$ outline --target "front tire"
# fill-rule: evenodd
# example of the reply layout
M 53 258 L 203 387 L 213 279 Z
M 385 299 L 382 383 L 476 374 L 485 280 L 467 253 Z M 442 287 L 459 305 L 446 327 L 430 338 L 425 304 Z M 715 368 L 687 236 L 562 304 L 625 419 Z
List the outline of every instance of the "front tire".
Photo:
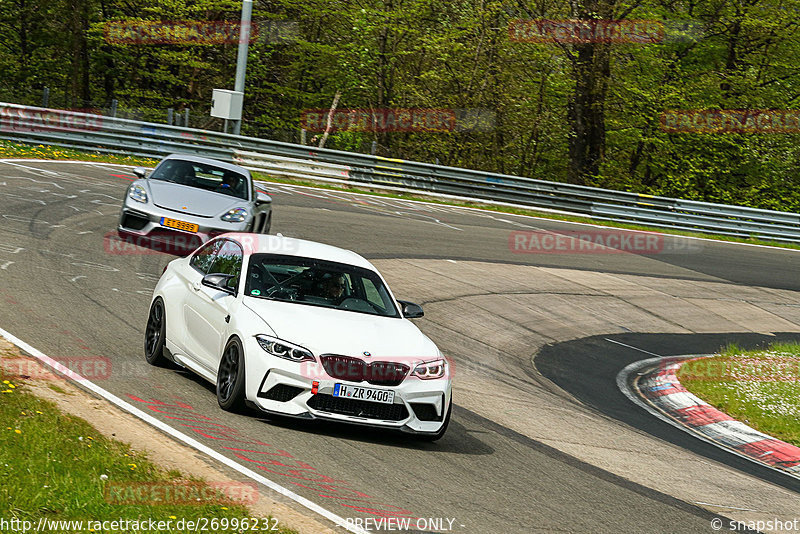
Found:
M 164 302 L 159 296 L 153 302 L 151 306 L 145 333 L 144 348 L 146 361 L 151 365 L 160 366 L 166 365 L 168 361 L 164 354 L 164 349 L 166 333 L 166 322 Z
M 243 410 L 245 405 L 245 361 L 243 348 L 239 338 L 232 338 L 224 349 L 217 375 L 217 397 L 219 406 L 224 410 L 234 412 L 239 412 Z

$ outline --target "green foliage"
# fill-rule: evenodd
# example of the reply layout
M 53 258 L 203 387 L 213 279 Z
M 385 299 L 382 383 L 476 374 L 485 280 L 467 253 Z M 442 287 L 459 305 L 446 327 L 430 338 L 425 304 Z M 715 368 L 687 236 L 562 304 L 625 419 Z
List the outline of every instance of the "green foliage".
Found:
M 327 139 L 328 148 L 368 152 L 375 142 L 379 155 L 562 181 L 567 180 L 574 128 L 567 111 L 580 86 L 576 68 L 579 47 L 571 44 L 519 42 L 509 38 L 509 24 L 515 19 L 568 19 L 580 14 L 665 22 L 666 39 L 650 44 L 619 43 L 608 46 L 608 72 L 599 72 L 593 86 L 606 88 L 596 105 L 603 108 L 602 160 L 598 174 L 581 178 L 590 185 L 663 195 L 784 210 L 800 211 L 799 134 L 739 134 L 665 133 L 660 124 L 664 110 L 719 109 L 792 109 L 799 104 L 800 0 L 695 3 L 606 0 L 573 4 L 552 1 L 509 4 L 491 0 L 457 0 L 445 4 L 431 0 L 307 0 L 256 0 L 253 24 L 265 30 L 250 45 L 243 133 L 299 143 L 303 109 L 328 109 L 339 92 L 339 109 L 422 108 L 477 109 L 494 118 L 492 129 L 445 132 L 335 132 Z M 235 39 L 223 44 L 121 44 L 108 41 L 106 29 L 117 20 L 239 22 L 240 0 L 55 0 L 39 5 L 30 0 L 0 0 L 0 100 L 40 105 L 43 87 L 51 88 L 51 106 L 107 108 L 113 98 L 120 102 L 121 114 L 163 122 L 167 108 L 191 110 L 193 126 L 219 129 L 219 122 L 208 117 L 212 89 L 233 87 L 237 50 Z M 278 40 L 268 27 L 289 22 L 291 28 Z M 308 132 L 308 142 L 320 133 Z
M 680 368 L 678 376 L 682 384 L 690 391 L 726 413 L 758 430 L 795 445 L 800 445 L 800 425 L 798 421 L 800 412 L 800 342 L 775 343 L 765 350 L 746 351 L 735 345 L 729 345 L 712 358 L 703 358 L 687 362 Z

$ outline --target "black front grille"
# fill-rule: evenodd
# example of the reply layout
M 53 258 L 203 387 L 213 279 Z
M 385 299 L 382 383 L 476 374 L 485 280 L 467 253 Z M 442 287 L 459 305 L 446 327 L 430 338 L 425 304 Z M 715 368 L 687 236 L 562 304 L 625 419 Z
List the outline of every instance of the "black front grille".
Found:
M 259 397 L 280 402 L 286 402 L 292 399 L 302 392 L 303 388 L 298 387 L 285 384 L 277 384 L 265 393 L 259 393 Z
M 403 404 L 386 404 L 335 397 L 325 394 L 319 394 L 311 397 L 307 403 L 310 408 L 317 410 L 337 414 L 383 420 L 396 421 L 405 420 L 408 416 L 408 412 Z
M 320 356 L 323 367 L 328 375 L 336 379 L 354 382 L 367 382 L 374 385 L 389 386 L 396 386 L 401 384 L 411 367 L 400 363 L 378 361 L 369 363 L 357 358 L 329 354 Z
M 121 224 L 122 227 L 129 228 L 135 230 L 141 230 L 147 225 L 149 221 L 147 217 L 136 214 L 130 212 L 126 212 L 123 216 Z
M 422 421 L 442 421 L 443 412 L 441 415 L 437 414 L 435 405 L 428 403 L 410 403 L 411 406 L 418 419 Z

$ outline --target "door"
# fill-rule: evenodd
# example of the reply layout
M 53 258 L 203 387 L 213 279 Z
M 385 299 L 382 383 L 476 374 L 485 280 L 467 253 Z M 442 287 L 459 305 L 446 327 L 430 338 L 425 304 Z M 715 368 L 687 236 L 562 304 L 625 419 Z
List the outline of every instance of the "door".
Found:
M 192 282 L 186 293 L 185 313 L 186 323 L 186 348 L 192 358 L 209 371 L 216 374 L 223 343 L 226 339 L 228 329 L 230 309 L 235 304 L 240 282 L 243 257 L 242 247 L 237 243 L 229 239 L 223 239 L 214 258 L 205 274 L 223 274 L 231 276 L 226 285 L 230 292 L 202 285 L 202 275 Z

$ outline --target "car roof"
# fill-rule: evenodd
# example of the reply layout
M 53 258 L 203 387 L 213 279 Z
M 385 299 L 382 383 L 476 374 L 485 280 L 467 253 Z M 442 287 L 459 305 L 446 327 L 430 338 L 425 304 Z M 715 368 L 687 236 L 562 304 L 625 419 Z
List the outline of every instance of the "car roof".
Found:
M 244 175 L 250 177 L 250 172 L 243 167 L 219 160 L 186 154 L 170 154 L 161 161 L 176 159 L 191 162 L 213 165 L 222 169 L 236 172 Z
M 356 266 L 375 271 L 378 271 L 369 261 L 353 251 L 317 242 L 275 235 L 244 233 L 228 233 L 218 236 L 231 238 L 239 242 L 245 249 L 246 254 L 262 253 L 293 256 L 319 259 Z

